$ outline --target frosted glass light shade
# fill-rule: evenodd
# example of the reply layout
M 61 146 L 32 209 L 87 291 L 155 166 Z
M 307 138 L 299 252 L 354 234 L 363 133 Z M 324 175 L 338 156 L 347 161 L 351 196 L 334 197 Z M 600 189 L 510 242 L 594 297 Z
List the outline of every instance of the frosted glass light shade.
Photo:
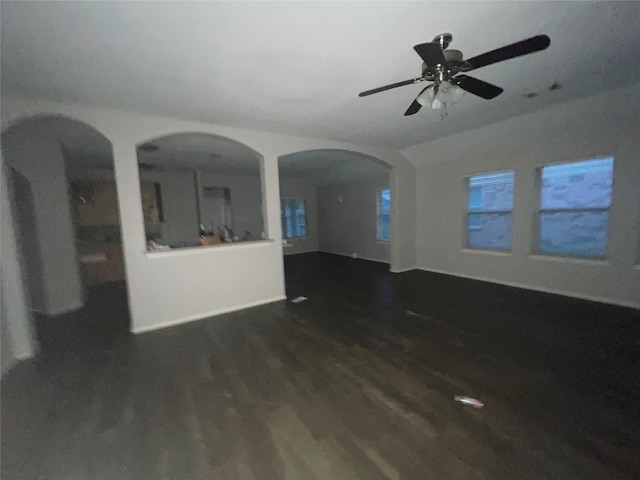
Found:
M 431 105 L 434 99 L 434 93 L 433 86 L 430 86 L 420 94 L 416 99 L 417 102 L 422 106 Z
M 454 85 L 447 81 L 443 81 L 440 85 L 438 91 L 436 95 L 436 99 L 443 103 L 452 104 L 460 100 L 464 94 L 464 90 L 456 85 Z
M 456 85 L 454 85 L 447 81 L 443 81 L 439 85 L 437 93 L 434 93 L 434 89 L 431 85 L 417 97 L 416 100 L 421 106 L 429 106 L 433 109 L 441 109 L 443 102 L 450 105 L 458 101 L 464 95 L 465 91 Z

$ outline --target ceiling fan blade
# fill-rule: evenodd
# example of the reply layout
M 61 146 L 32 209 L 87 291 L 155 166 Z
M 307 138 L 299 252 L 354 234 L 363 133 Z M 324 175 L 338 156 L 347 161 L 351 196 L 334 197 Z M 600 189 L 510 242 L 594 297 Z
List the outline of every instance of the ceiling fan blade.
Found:
M 421 104 L 414 100 L 407 110 L 405 111 L 404 116 L 408 116 L 413 115 L 418 112 L 421 108 Z
M 502 93 L 503 89 L 487 82 L 465 75 L 458 75 L 452 79 L 459 87 L 473 94 L 488 100 L 496 97 Z
M 440 45 L 437 43 L 430 42 L 432 43 L 427 43 L 415 45 L 414 49 L 418 55 L 422 58 L 426 65 L 430 67 L 434 67 L 438 65 L 446 65 L 446 60 L 442 49 Z
M 417 100 L 417 98 L 421 95 L 428 89 L 432 87 L 432 85 L 428 85 L 430 86 L 425 87 L 416 98 L 405 112 L 403 116 L 408 116 L 413 115 L 418 112 L 421 108 L 422 106 Z
M 362 97 L 377 93 L 391 89 L 403 86 L 418 83 L 427 80 L 423 77 L 419 77 L 417 78 L 411 79 L 391 84 L 373 89 L 359 93 L 359 97 Z
M 544 50 L 550 46 L 550 38 L 546 35 L 538 35 L 522 41 L 511 44 L 466 60 L 465 64 L 469 66 L 463 70 L 468 71 L 521 56 Z

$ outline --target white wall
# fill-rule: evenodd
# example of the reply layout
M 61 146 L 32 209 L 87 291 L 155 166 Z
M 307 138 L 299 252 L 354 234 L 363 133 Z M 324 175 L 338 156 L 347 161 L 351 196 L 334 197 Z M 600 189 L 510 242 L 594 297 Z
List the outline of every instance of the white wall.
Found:
M 327 252 L 348 255 L 355 253 L 361 258 L 386 262 L 390 262 L 390 243 L 376 241 L 377 206 L 377 195 L 381 189 L 389 188 L 389 178 L 386 176 L 335 185 L 320 186 L 317 190 L 318 200 L 319 250 Z
M 285 255 L 313 252 L 317 251 L 319 247 L 319 238 L 316 187 L 308 181 L 302 178 L 280 177 L 280 195 L 281 199 L 288 198 L 301 198 L 305 200 L 305 205 L 307 228 L 307 237 L 288 239 L 289 246 L 283 249 Z
M 1 356 L 0 373 L 4 374 L 14 364 L 16 359 L 23 359 L 32 356 L 35 350 L 35 342 L 31 324 L 31 320 L 26 303 L 26 296 L 23 284 L 23 277 L 20 264 L 15 232 L 11 211 L 7 179 L 8 170 L 2 159 L 0 171 L 0 213 L 0 316 Z
M 406 149 L 401 152 L 417 166 L 417 266 L 424 269 L 487 280 L 625 305 L 640 306 L 640 268 L 636 266 L 640 215 L 640 136 L 638 130 L 640 83 L 628 88 L 577 101 Z M 606 261 L 573 260 L 532 255 L 536 190 L 536 167 L 552 162 L 587 159 L 610 154 L 615 157 L 613 197 L 610 216 L 609 253 Z M 504 169 L 515 169 L 512 252 L 508 254 L 490 253 L 464 249 L 463 214 L 465 208 L 464 177 L 470 174 Z M 455 121 L 455 115 L 465 114 L 461 109 L 444 121 Z
M 4 98 L 2 104 L 2 131 L 23 117 L 42 114 L 66 115 L 91 125 L 112 141 L 119 200 L 129 298 L 133 330 L 139 332 L 239 308 L 284 298 L 284 279 L 280 225 L 280 200 L 278 170 L 278 157 L 297 152 L 316 149 L 338 149 L 351 150 L 376 157 L 395 167 L 391 189 L 407 188 L 397 196 L 398 204 L 392 207 L 408 213 L 395 216 L 392 222 L 392 234 L 401 240 L 393 243 L 391 252 L 392 268 L 401 270 L 415 265 L 413 252 L 415 220 L 411 215 L 415 205 L 413 195 L 414 169 L 400 153 L 385 149 L 324 140 L 273 134 L 202 123 L 148 116 L 102 108 L 70 104 L 66 105 Z M 141 205 L 136 145 L 170 133 L 200 132 L 222 135 L 246 144 L 262 155 L 263 193 L 268 233 L 273 242 L 191 249 L 159 253 L 147 253 Z M 223 272 L 221 280 L 210 272 Z
M 39 258 L 39 264 L 36 268 L 33 263 L 27 263 L 40 271 L 31 274 L 41 276 L 41 288 L 35 288 L 30 294 L 31 308 L 51 316 L 79 308 L 83 305 L 84 292 L 80 276 L 69 200 L 64 158 L 59 142 L 38 124 L 31 124 L 3 136 L 2 142 L 3 156 L 7 164 L 21 173 L 29 180 L 33 195 L 33 204 L 36 223 L 35 228 Z M 36 252 L 25 251 L 25 255 L 32 255 Z M 18 214 L 21 206 L 17 204 Z

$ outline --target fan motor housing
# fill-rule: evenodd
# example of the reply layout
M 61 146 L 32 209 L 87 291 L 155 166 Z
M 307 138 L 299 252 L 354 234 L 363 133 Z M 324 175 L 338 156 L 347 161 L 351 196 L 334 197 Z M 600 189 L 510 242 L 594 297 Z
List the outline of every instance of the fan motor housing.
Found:
M 449 49 L 443 51 L 447 63 L 446 68 L 442 69 L 446 76 L 450 76 L 454 75 L 460 71 L 464 63 L 462 52 L 459 50 Z M 428 80 L 433 80 L 440 75 L 440 70 L 436 70 L 434 67 L 430 67 L 423 63 L 422 66 L 422 75 Z
M 463 55 L 461 51 L 453 49 L 443 50 L 444 55 L 446 59 L 449 64 L 459 64 L 463 62 Z

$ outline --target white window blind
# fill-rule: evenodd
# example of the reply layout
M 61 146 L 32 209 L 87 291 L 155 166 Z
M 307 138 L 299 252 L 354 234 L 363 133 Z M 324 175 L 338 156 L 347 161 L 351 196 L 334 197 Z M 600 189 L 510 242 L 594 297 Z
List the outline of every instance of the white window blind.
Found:
M 378 192 L 377 201 L 377 226 L 376 237 L 377 241 L 386 242 L 390 242 L 390 231 L 391 227 L 390 222 L 390 218 L 391 198 L 390 189 L 383 189 Z
M 466 245 L 470 248 L 498 250 L 510 250 L 511 246 L 512 214 L 514 186 L 514 171 L 502 171 L 468 177 L 467 182 Z
M 283 238 L 288 238 L 305 237 L 307 234 L 306 211 L 305 206 L 305 200 L 293 198 L 291 199 L 281 199 L 281 216 L 282 234 Z
M 608 240 L 609 211 L 612 197 L 614 158 L 609 157 L 598 159 L 546 166 L 540 170 L 540 208 L 538 214 L 538 253 L 552 255 L 594 258 L 600 258 L 605 256 Z

